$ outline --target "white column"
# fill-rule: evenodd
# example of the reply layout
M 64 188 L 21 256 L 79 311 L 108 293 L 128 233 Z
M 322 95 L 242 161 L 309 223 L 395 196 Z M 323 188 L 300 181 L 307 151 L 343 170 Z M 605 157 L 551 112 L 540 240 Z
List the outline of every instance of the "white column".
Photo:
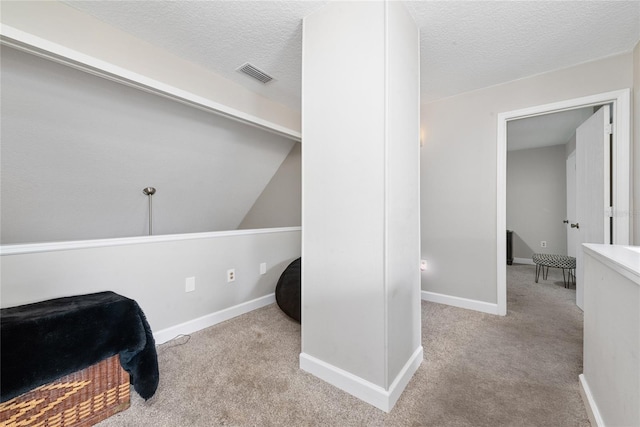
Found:
M 419 244 L 419 31 L 401 2 L 331 2 L 305 19 L 303 25 L 302 138 L 303 164 L 302 336 L 301 368 L 385 411 L 390 411 L 422 360 L 420 309 Z

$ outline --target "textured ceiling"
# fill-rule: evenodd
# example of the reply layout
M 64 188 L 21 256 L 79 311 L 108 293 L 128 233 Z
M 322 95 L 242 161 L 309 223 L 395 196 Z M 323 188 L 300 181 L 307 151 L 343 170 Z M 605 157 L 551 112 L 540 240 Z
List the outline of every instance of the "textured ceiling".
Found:
M 270 99 L 296 110 L 300 111 L 302 18 L 322 6 L 325 2 L 301 1 L 66 1 L 64 2 L 134 36 L 207 68 Z M 271 75 L 276 79 L 266 85 L 234 70 L 245 63 L 249 62 Z
M 438 1 L 432 2 L 406 2 L 421 30 L 421 85 L 422 103 L 460 93 L 567 67 L 633 49 L 640 36 L 640 2 L 606 1 Z
M 404 1 L 421 30 L 421 97 L 423 103 L 469 91 L 581 63 L 631 50 L 640 38 L 640 1 Z M 296 110 L 300 110 L 301 66 L 301 19 L 321 7 L 326 1 L 264 1 L 64 1 L 70 5 L 130 34 L 203 66 L 264 96 Z M 248 61 L 275 77 L 276 81 L 263 85 L 235 71 L 237 67 Z

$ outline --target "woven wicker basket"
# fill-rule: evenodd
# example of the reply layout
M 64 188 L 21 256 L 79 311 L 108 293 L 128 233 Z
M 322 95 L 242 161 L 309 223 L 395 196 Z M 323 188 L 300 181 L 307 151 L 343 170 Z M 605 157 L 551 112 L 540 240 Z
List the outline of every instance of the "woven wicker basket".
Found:
M 116 413 L 128 408 L 130 404 L 129 375 L 120 365 L 117 354 L 85 369 L 61 378 L 51 383 L 41 386 L 4 403 L 0 404 L 0 426 L 15 427 L 29 426 L 46 427 L 91 426 L 103 420 Z

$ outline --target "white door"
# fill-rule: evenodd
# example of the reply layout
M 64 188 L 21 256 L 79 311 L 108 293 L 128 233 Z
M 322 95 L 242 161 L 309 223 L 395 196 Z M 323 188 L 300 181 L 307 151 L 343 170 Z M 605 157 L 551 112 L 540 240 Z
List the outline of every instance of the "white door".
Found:
M 611 180 L 610 157 L 611 153 L 610 118 L 610 107 L 605 105 L 579 127 L 576 131 L 576 221 L 574 225 L 578 228 L 578 247 L 576 251 L 577 266 L 576 273 L 576 304 L 583 309 L 583 253 L 581 243 L 611 243 L 611 205 L 610 190 Z
M 566 225 L 567 243 L 567 256 L 576 257 L 577 246 L 579 229 L 570 227 L 570 223 L 576 223 L 576 170 L 576 153 L 574 150 L 566 160 L 566 185 L 567 189 L 566 196 L 566 217 L 565 221 Z

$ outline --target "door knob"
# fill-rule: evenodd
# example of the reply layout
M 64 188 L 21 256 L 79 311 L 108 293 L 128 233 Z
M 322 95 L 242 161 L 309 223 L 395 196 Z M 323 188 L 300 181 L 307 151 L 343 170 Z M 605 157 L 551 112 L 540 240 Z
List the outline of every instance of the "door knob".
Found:
M 568 224 L 569 222 L 569 220 L 563 220 L 563 223 Z
M 570 228 L 575 228 L 579 229 L 579 223 L 577 223 L 569 225 L 572 227 Z

